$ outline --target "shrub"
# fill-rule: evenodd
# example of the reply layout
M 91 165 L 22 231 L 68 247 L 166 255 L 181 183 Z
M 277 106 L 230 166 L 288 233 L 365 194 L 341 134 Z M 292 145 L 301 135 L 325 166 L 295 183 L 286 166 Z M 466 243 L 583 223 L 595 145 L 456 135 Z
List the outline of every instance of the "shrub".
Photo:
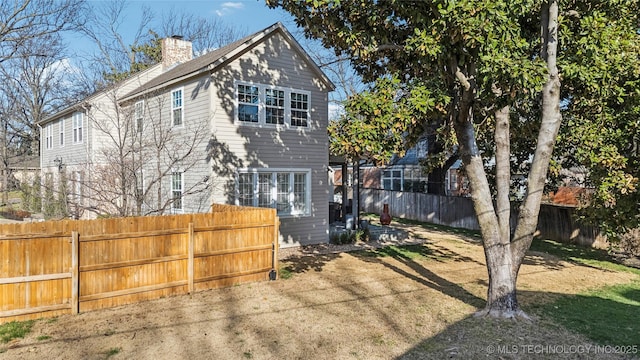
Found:
M 349 230 L 343 232 L 337 233 L 332 233 L 330 237 L 330 243 L 338 245 L 351 244 L 358 242 L 365 242 L 370 240 L 370 233 L 368 229 L 360 229 L 355 231 Z
M 619 249 L 625 253 L 631 256 L 640 256 L 640 229 L 635 229 L 628 232 L 620 237 L 620 241 L 618 244 Z

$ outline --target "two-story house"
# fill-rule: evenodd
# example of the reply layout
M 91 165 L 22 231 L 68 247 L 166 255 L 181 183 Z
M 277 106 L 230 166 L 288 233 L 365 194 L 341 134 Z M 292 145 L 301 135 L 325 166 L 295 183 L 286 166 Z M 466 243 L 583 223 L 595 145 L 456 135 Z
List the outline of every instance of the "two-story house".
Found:
M 328 164 L 328 93 L 334 89 L 334 85 L 282 25 L 278 23 L 263 30 L 193 59 L 191 44 L 179 38 L 163 39 L 163 64 L 158 64 L 45 119 L 40 125 L 42 129 L 41 160 L 44 188 L 65 189 L 69 211 L 84 218 L 116 213 L 120 215 L 207 212 L 213 202 L 276 208 L 281 221 L 280 230 L 282 246 L 327 242 L 328 238 L 327 168 Z

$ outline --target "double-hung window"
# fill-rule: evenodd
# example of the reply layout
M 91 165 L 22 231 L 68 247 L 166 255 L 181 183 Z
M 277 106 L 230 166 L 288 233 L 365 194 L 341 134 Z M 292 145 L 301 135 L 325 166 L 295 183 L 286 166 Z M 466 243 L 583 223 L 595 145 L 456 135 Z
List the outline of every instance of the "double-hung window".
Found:
M 310 171 L 305 169 L 284 169 L 280 170 L 276 169 L 250 169 L 248 170 L 240 171 L 237 178 L 238 200 L 238 205 L 260 207 L 276 208 L 278 216 L 308 216 L 310 213 Z
M 72 117 L 73 140 L 73 144 L 82 143 L 83 139 L 83 113 L 81 112 L 75 112 Z
M 293 127 L 308 127 L 310 118 L 310 92 L 301 90 L 290 89 L 258 84 L 254 84 L 236 83 L 236 119 L 239 124 L 250 124 L 271 125 Z
M 183 212 L 183 173 L 177 171 L 172 173 L 171 178 L 171 185 L 172 197 L 171 208 L 172 212 Z
M 63 147 L 64 145 L 64 119 L 60 119 L 59 122 L 59 143 L 60 147 Z
M 238 84 L 237 90 L 238 110 L 238 120 L 242 122 L 246 122 L 259 123 L 259 91 L 257 86 Z
M 53 146 L 53 125 L 54 124 L 50 123 L 45 127 L 45 145 L 46 149 L 51 149 Z
M 143 100 L 135 103 L 134 108 L 134 122 L 135 128 L 138 133 L 140 133 L 143 131 L 144 123 L 144 104 Z
M 265 120 L 267 124 L 276 124 L 280 125 L 284 124 L 285 106 L 285 92 L 282 90 L 266 88 L 265 91 L 265 108 L 266 112 L 265 114 L 266 118 Z
M 81 171 L 74 171 L 72 174 L 72 198 L 76 203 L 77 204 L 81 203 L 83 194 L 82 188 L 83 174 Z
M 304 127 L 308 126 L 309 112 L 309 95 L 305 93 L 292 92 L 291 95 L 291 126 L 297 126 Z
M 173 126 L 182 126 L 183 122 L 184 114 L 183 107 L 184 109 L 183 102 L 183 89 L 182 88 L 171 91 L 171 100 L 172 120 Z

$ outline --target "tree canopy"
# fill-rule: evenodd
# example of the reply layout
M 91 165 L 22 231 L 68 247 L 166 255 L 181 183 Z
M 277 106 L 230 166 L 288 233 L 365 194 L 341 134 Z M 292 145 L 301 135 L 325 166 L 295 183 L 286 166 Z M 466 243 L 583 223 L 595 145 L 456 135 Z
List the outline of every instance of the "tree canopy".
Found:
M 603 41 L 602 26 L 607 27 L 607 42 L 638 42 L 637 1 L 596 2 L 532 1 L 375 1 L 345 2 L 334 0 L 318 0 L 303 2 L 288 0 L 266 0 L 272 6 L 279 6 L 291 12 L 310 37 L 318 38 L 338 56 L 350 58 L 355 69 L 372 85 L 371 90 L 354 97 L 348 104 L 345 119 L 334 126 L 335 133 L 344 135 L 332 144 L 355 157 L 364 154 L 375 159 L 383 159 L 407 146 L 427 129 L 431 129 L 445 146 L 445 152 L 459 151 L 470 183 L 472 197 L 482 232 L 489 275 L 488 303 L 484 313 L 501 316 L 522 316 L 515 295 L 515 281 L 525 253 L 532 241 L 555 142 L 563 115 L 569 122 L 592 123 L 589 104 L 598 104 L 612 113 L 619 114 L 592 89 L 602 87 L 605 76 L 596 73 L 605 68 L 607 50 L 601 50 L 587 44 L 599 35 Z M 527 173 L 527 192 L 520 207 L 515 229 L 511 226 L 509 189 L 512 173 Z M 621 83 L 609 76 L 611 100 Z M 637 64 L 637 53 L 628 48 L 626 60 Z M 556 152 L 554 165 L 569 157 L 565 152 Z M 491 173 L 486 172 L 485 165 L 489 157 L 496 163 Z M 567 132 L 567 139 L 579 142 L 574 130 Z M 565 87 L 560 88 L 566 72 L 570 78 Z M 572 154 L 578 160 L 581 151 L 574 150 Z M 599 64 L 600 68 L 593 69 L 591 63 Z M 634 84 L 627 84 L 627 92 Z

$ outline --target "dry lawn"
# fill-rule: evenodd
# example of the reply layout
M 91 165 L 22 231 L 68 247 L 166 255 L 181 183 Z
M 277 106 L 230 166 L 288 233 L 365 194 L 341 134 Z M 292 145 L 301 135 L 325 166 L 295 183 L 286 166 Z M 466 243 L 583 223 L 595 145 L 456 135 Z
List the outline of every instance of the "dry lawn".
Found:
M 484 305 L 487 281 L 482 247 L 468 238 L 436 232 L 413 229 L 416 236 L 424 241 L 423 256 L 413 259 L 401 256 L 375 256 L 358 253 L 341 253 L 299 257 L 282 263 L 294 274 L 291 278 L 196 293 L 192 295 L 167 298 L 116 308 L 37 321 L 28 337 L 0 346 L 0 359 L 395 359 L 492 358 L 515 359 L 542 358 L 617 358 L 609 356 L 580 353 L 542 354 L 540 346 L 570 345 L 591 345 L 585 338 L 568 332 L 547 319 L 538 319 L 533 323 L 476 319 L 471 315 Z M 631 281 L 634 274 L 611 272 L 564 262 L 544 254 L 531 254 L 522 269 L 519 281 L 520 301 L 524 308 L 535 302 L 552 301 L 557 294 L 573 294 L 604 285 Z M 539 347 L 528 352 L 526 344 Z

